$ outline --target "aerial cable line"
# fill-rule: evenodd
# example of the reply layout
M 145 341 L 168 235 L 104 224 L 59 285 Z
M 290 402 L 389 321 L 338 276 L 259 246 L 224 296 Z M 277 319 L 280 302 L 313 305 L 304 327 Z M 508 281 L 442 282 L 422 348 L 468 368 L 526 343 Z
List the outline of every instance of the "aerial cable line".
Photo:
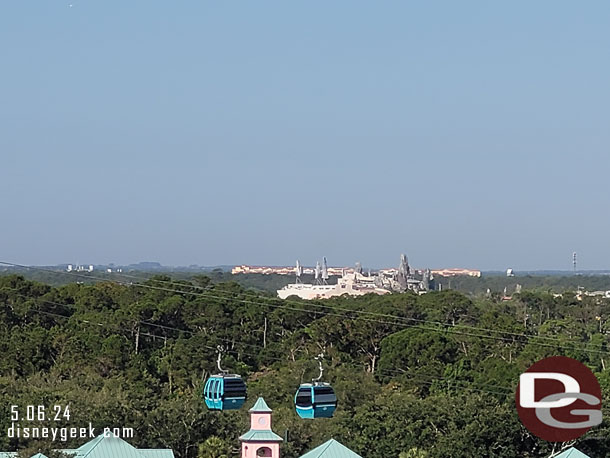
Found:
M 557 337 L 547 336 L 541 336 L 534 334 L 520 333 L 460 324 L 450 324 L 445 322 L 400 316 L 363 310 L 354 310 L 343 307 L 337 307 L 321 304 L 314 302 L 309 302 L 306 304 L 314 307 L 333 310 L 333 312 L 342 311 L 346 313 L 363 314 L 402 321 L 422 323 L 437 325 L 445 327 L 459 328 L 508 335 L 516 337 L 536 338 L 545 340 L 558 341 Z M 22 265 L 5 262 L 0 261 L 1 264 L 58 274 L 76 276 L 101 282 L 113 283 L 125 286 L 132 286 L 182 294 L 189 294 L 201 297 L 230 300 L 257 305 L 267 305 L 273 307 L 280 307 L 275 305 L 247 299 L 242 299 L 232 296 L 218 296 L 223 293 L 230 294 L 229 292 L 219 291 L 214 291 L 215 295 L 210 295 L 209 293 L 201 294 L 183 290 L 166 288 L 153 285 L 147 285 L 142 283 L 124 282 L 86 274 L 71 273 L 36 267 Z M 175 284 L 185 288 L 189 288 L 200 289 L 206 291 L 210 291 L 210 286 L 204 287 L 171 280 L 160 280 L 148 277 L 147 281 L 165 283 Z M 301 306 L 306 305 L 302 302 L 291 300 L 282 300 L 282 304 L 295 304 Z M 120 275 L 142 280 L 144 280 L 140 277 L 120 273 Z M 271 301 L 278 301 L 277 298 L 267 297 Z M 301 311 L 302 309 L 287 308 L 291 310 Z M 243 291 L 242 294 L 247 295 L 248 291 Z M 257 300 L 261 296 L 254 296 Z
M 97 323 L 81 318 L 76 318 L 72 315 L 64 315 L 57 313 L 44 311 L 39 309 L 32 309 L 28 312 L 33 312 L 56 317 L 70 319 L 102 327 L 118 329 L 128 332 L 133 333 L 133 329 L 109 323 Z M 379 369 L 375 373 L 390 376 L 398 375 L 420 378 L 426 378 L 434 380 L 445 380 L 454 383 L 468 383 L 467 381 L 463 381 L 441 377 L 430 376 L 425 374 L 413 374 L 400 369 L 393 370 Z M 242 350 L 226 349 L 226 353 L 233 353 L 239 355 L 244 355 L 282 362 L 286 362 L 285 358 L 274 357 L 267 354 L 261 356 L 260 353 L 249 353 Z M 228 342 L 252 348 L 265 349 L 269 351 L 268 347 L 251 343 L 246 343 L 238 340 L 230 339 L 224 339 L 217 336 L 213 336 L 215 340 Z M 163 325 L 159 325 L 143 321 L 138 321 L 137 324 L 147 325 L 194 335 L 200 334 L 192 331 Z M 74 308 L 74 305 L 42 300 L 42 302 L 50 303 L 54 305 L 61 306 L 68 308 Z M 167 339 L 167 336 L 161 336 L 140 331 L 140 335 L 158 338 L 162 340 Z M 485 386 L 506 390 L 513 390 L 510 388 L 486 384 Z M 215 351 L 216 347 L 204 344 L 202 347 Z M 344 364 L 344 366 L 353 367 L 357 366 L 353 364 Z M 27 298 L 30 297 L 20 294 L 17 295 Z M 496 393 L 499 394 L 507 394 L 505 393 Z M 276 352 L 281 350 L 277 349 Z
M 457 326 L 446 325 L 442 328 L 434 327 L 426 327 L 417 324 L 411 325 L 404 323 L 400 323 L 370 319 L 366 318 L 360 318 L 365 321 L 390 325 L 405 328 L 413 328 L 457 335 L 461 335 L 485 339 L 514 343 L 530 343 L 528 342 L 517 342 L 513 339 L 506 337 L 497 337 L 460 331 L 456 330 Z M 537 345 L 552 348 L 559 348 L 565 350 L 573 350 L 582 351 L 587 353 L 610 354 L 610 351 L 599 350 L 580 347 L 575 344 L 568 345 L 559 343 L 555 344 L 551 344 L 540 342 L 531 342 Z M 260 305 L 295 311 L 302 313 L 309 313 L 318 314 L 322 316 L 335 316 L 345 318 L 347 315 L 329 312 L 311 311 L 286 306 L 262 303 L 241 300 L 241 302 L 248 302 L 256 305 Z M 216 296 L 209 295 L 205 297 L 219 299 L 240 301 L 239 299 L 230 297 Z M 150 326 L 170 328 L 163 325 L 148 323 Z M 176 328 L 172 328 L 177 331 L 184 332 L 193 332 L 187 330 Z M 547 340 L 559 342 L 559 339 L 547 337 Z M 75 307 L 65 304 L 54 304 L 66 307 Z M 543 337 L 532 335 L 531 339 L 537 339 Z M 189 294 L 181 291 L 173 291 L 178 293 Z M 483 328 L 473 328 L 476 330 L 486 330 Z M 32 299 L 28 296 L 22 296 L 28 299 Z M 145 287 L 149 287 L 149 285 L 139 285 Z M 46 302 L 50 302 L 43 299 L 38 299 Z M 435 324 L 438 322 L 428 321 Z
M 442 377 L 433 376 L 425 374 L 411 373 L 405 371 L 395 370 L 379 370 L 375 372 L 390 377 L 395 375 L 406 376 L 407 378 L 414 379 L 422 378 L 428 380 L 419 380 L 418 383 L 422 383 L 430 386 L 437 381 L 453 383 L 469 383 L 468 381 L 464 381 Z M 454 386 L 453 389 L 467 390 L 499 395 L 505 396 L 512 395 L 513 389 L 496 385 L 484 384 L 480 384 L 481 387 L 488 387 L 506 390 L 506 392 L 501 392 L 472 387 L 460 386 Z M 132 329 L 127 328 L 109 323 L 95 323 L 89 320 L 81 319 L 76 318 L 76 321 L 87 324 L 109 329 L 120 330 L 127 332 L 132 332 Z M 73 316 L 69 316 L 51 312 L 36 309 L 32 309 L 31 312 L 68 319 L 73 319 Z M 258 354 L 228 349 L 230 350 L 225 350 L 227 353 L 242 354 L 255 357 L 261 357 Z M 147 333 L 141 333 L 139 334 L 156 339 L 164 340 L 168 337 Z M 281 362 L 287 362 L 282 358 L 275 358 L 266 355 L 264 358 L 271 359 Z M 202 347 L 215 351 L 217 347 L 203 344 Z M 343 367 L 358 368 L 353 364 L 342 364 Z M 244 344 L 245 346 L 258 347 L 263 347 L 249 344 Z
M 415 374 L 399 369 L 392 370 L 386 369 L 378 369 L 376 373 L 391 376 L 397 375 L 412 378 L 426 378 L 435 381 L 446 381 L 452 383 L 469 383 L 468 381 L 432 376 L 424 374 Z M 108 323 L 94 323 L 88 320 L 81 319 L 77 319 L 78 321 L 103 327 L 111 327 L 129 332 L 133 332 L 133 330 Z M 170 329 L 195 335 L 196 333 L 191 331 L 140 321 L 140 324 L 150 325 L 168 329 Z M 34 309 L 33 311 L 42 314 L 70 319 L 74 317 L 61 314 Z M 242 354 L 255 357 L 259 357 L 262 355 L 229 349 L 228 348 L 227 353 Z M 497 385 L 483 384 L 480 386 L 485 386 L 505 390 L 509 390 L 511 395 L 514 389 Z M 264 349 L 264 346 L 236 341 L 234 343 L 243 345 L 247 347 L 254 347 Z M 503 393 L 486 390 L 480 390 L 468 387 L 459 387 L 466 389 L 477 391 L 483 391 L 496 394 L 507 395 L 507 391 Z M 168 336 L 159 336 L 155 334 L 145 333 L 140 334 L 163 340 Z M 276 361 L 285 362 L 285 358 L 278 358 L 264 355 L 263 358 L 271 359 Z M 205 345 L 201 346 L 215 351 L 216 347 Z M 344 366 L 351 366 L 356 367 L 352 364 L 344 364 Z M 67 305 L 65 304 L 53 303 L 56 305 Z M 225 340 L 218 338 L 216 340 Z
M 395 326 L 401 328 L 412 328 L 456 335 L 461 335 L 478 338 L 505 342 L 526 344 L 530 342 L 520 342 L 508 337 L 492 336 L 456 330 L 457 326 L 441 323 L 442 328 L 434 327 L 428 327 L 417 324 L 400 323 L 364 318 L 359 318 L 364 321 Z M 302 313 L 318 314 L 322 317 L 327 316 L 334 316 L 342 318 L 349 318 L 344 314 L 316 311 L 310 311 L 292 307 L 244 300 L 236 298 L 210 295 L 204 297 L 226 300 L 228 301 L 232 300 L 270 307 L 295 311 Z M 566 345 L 561 343 L 553 344 L 541 342 L 531 342 L 536 345 L 552 348 L 559 348 L 564 350 L 581 351 L 587 353 L 606 354 L 610 354 L 610 351 L 600 350 L 581 347 L 576 344 L 570 344 Z M 151 323 L 147 325 L 163 328 L 171 329 L 181 332 L 195 333 L 192 331 Z M 53 303 L 57 305 L 74 308 L 76 307 L 73 305 Z M 562 342 L 556 338 L 546 337 L 545 340 Z M 543 336 L 530 335 L 530 338 L 535 340 Z M 486 331 L 486 328 L 476 328 L 475 326 L 474 330 Z M 178 291 L 172 291 L 177 293 L 188 294 L 190 293 Z M 53 302 L 42 299 L 38 299 L 51 304 Z M 144 287 L 150 287 L 150 285 L 137 285 Z M 28 296 L 20 295 L 28 299 L 32 298 Z M 427 322 L 436 324 L 439 322 L 431 321 Z
M 460 328 L 476 331 L 482 331 L 497 334 L 517 337 L 534 338 L 539 340 L 560 341 L 557 337 L 507 331 L 460 324 L 451 324 L 438 321 L 406 317 L 363 310 L 355 310 L 310 302 L 306 304 L 314 307 L 349 313 L 382 317 L 402 321 L 431 324 L 445 327 Z M 229 300 L 256 305 L 267 305 L 273 307 L 281 307 L 276 305 L 246 299 L 242 299 L 232 296 L 222 296 L 221 293 L 230 294 L 230 292 L 220 291 L 214 291 L 215 295 L 194 293 L 194 292 L 137 283 L 120 281 L 92 275 L 65 272 L 37 267 L 23 265 L 0 261 L 1 264 L 28 269 L 37 270 L 56 274 L 73 276 L 101 282 L 113 283 L 125 286 L 132 286 L 182 294 L 189 294 L 201 297 Z M 151 278 L 145 279 L 137 276 L 120 273 L 119 275 L 136 279 L 160 283 L 168 283 L 178 285 L 184 288 L 191 288 L 209 291 L 212 285 L 204 287 L 174 280 L 163 280 Z M 295 304 L 302 307 L 304 303 L 292 300 L 282 300 L 282 304 Z M 302 309 L 296 309 L 285 306 L 286 310 L 303 311 Z M 278 301 L 277 298 L 267 297 L 271 301 Z M 247 296 L 247 290 L 240 293 Z M 257 300 L 261 296 L 254 296 Z M 504 341 L 511 341 L 509 338 Z
M 141 320 L 136 321 L 136 323 L 146 326 L 154 327 L 166 330 L 170 330 L 191 335 L 200 335 L 199 332 L 174 327 L 170 326 L 157 324 Z M 234 339 L 223 338 L 212 334 L 211 335 L 216 340 L 230 343 L 234 345 L 242 345 L 246 347 L 265 349 L 268 353 L 270 349 L 263 346 L 251 343 L 247 343 Z M 78 307 L 73 304 L 64 304 L 39 298 L 34 298 L 34 300 L 70 309 L 75 309 Z M 260 358 L 260 354 L 253 354 L 241 351 L 230 349 L 229 352 Z M 279 361 L 286 361 L 286 358 L 277 358 L 266 354 L 261 357 Z M 397 370 L 391 371 L 393 375 L 404 375 L 404 371 L 398 368 Z M 38 311 L 41 313 L 60 316 L 67 318 L 72 317 L 48 312 Z M 32 299 L 31 297 L 18 293 L 15 294 L 27 299 Z M 391 370 L 379 370 L 378 368 L 377 373 L 382 372 L 388 373 Z M 133 332 L 133 329 L 124 328 L 129 332 Z M 157 336 L 160 338 L 167 338 L 167 336 Z M 206 346 L 205 347 L 213 350 L 215 348 Z M 281 351 L 278 349 L 271 349 L 273 351 Z M 505 389 L 502 387 L 495 387 L 498 388 Z M 81 319 L 81 321 L 89 321 L 85 320 Z
M 519 337 L 534 337 L 544 339 L 556 340 L 556 338 L 545 336 L 538 336 L 534 334 L 518 333 L 466 325 L 462 324 L 450 324 L 437 321 L 406 317 L 364 310 L 357 310 L 321 304 L 312 301 L 306 304 L 314 307 L 363 315 L 368 315 L 410 322 L 414 322 L 456 327 L 477 330 L 482 330 L 493 333 L 511 335 Z M 204 297 L 220 299 L 220 297 L 207 294 L 198 294 L 191 291 L 178 290 L 140 283 L 127 282 L 91 275 L 60 271 L 5 262 L 0 262 L 2 264 L 29 269 L 38 270 L 56 274 L 76 276 L 94 281 L 114 283 L 126 286 L 133 286 L 183 294 L 191 294 Z M 172 280 L 163 280 L 150 277 L 148 279 L 137 276 L 119 273 L 120 276 L 159 283 L 166 283 L 178 285 L 184 288 L 190 288 L 199 289 L 205 291 L 211 291 L 209 286 L 204 287 L 190 283 Z M 240 302 L 261 305 L 261 302 L 251 301 L 230 296 L 224 298 Z M 280 301 L 284 304 L 294 304 L 300 306 L 304 306 L 303 302 L 285 299 Z M 221 293 L 229 294 L 229 292 L 220 291 L 222 292 L 215 291 L 216 296 Z M 280 299 L 270 297 L 266 299 L 278 301 Z M 247 295 L 249 291 L 244 291 L 240 294 Z M 253 298 L 259 299 L 260 295 Z
M 334 312 L 339 311 L 344 311 L 345 315 L 350 314 L 364 314 L 386 318 L 390 318 L 401 321 L 429 324 L 445 327 L 457 328 L 461 329 L 488 332 L 496 334 L 503 334 L 508 336 L 519 337 L 532 338 L 553 341 L 561 341 L 557 337 L 547 336 L 542 336 L 535 334 L 522 333 L 516 332 L 499 330 L 461 324 L 452 324 L 445 322 L 393 315 L 363 310 L 354 310 L 342 307 L 337 307 L 314 303 L 316 302 L 308 302 L 307 305 L 311 305 L 315 307 L 329 309 Z M 306 305 L 302 302 L 286 300 L 282 300 L 283 303 L 302 305 Z M 274 307 L 275 305 L 251 301 L 249 303 L 268 305 Z M 245 299 L 235 298 L 236 301 L 249 302 Z M 391 323 L 386 321 L 376 321 L 380 323 Z M 279 300 L 276 298 L 269 298 L 269 300 Z M 298 309 L 290 308 L 290 310 L 304 310 Z M 512 341 L 510 338 L 505 340 Z M 246 290 L 243 294 L 247 294 Z
M 522 333 L 517 333 L 473 326 L 445 323 L 437 321 L 412 318 L 366 311 L 356 310 L 319 304 L 313 302 L 307 304 L 316 307 L 325 309 L 345 311 L 346 314 L 332 313 L 327 313 L 257 301 L 230 296 L 221 296 L 222 292 L 214 291 L 214 295 L 207 293 L 195 293 L 191 291 L 178 290 L 140 283 L 126 282 L 75 273 L 70 273 L 0 261 L 1 264 L 58 274 L 71 275 L 103 282 L 169 292 L 213 299 L 225 300 L 289 310 L 304 313 L 310 313 L 342 317 L 346 317 L 347 313 L 364 314 L 391 318 L 402 321 L 431 324 L 444 327 L 443 329 L 426 327 L 415 325 L 370 319 L 366 318 L 359 318 L 365 321 L 398 326 L 406 328 L 411 327 L 439 332 L 446 331 L 455 334 L 514 343 L 514 339 L 507 337 L 496 337 L 457 331 L 454 329 L 462 329 L 500 334 L 515 337 L 522 337 L 553 342 L 563 342 L 556 337 Z M 569 348 L 564 342 L 556 345 L 550 345 L 538 342 L 537 345 L 543 346 L 588 352 L 604 354 L 610 354 L 610 351 L 591 349 L 579 347 L 577 343 L 566 342 L 570 345 L 575 345 Z M 297 301 L 281 301 L 296 304 L 302 306 L 306 304 Z M 189 288 L 194 287 L 203 288 L 195 285 L 186 285 L 181 285 Z M 267 298 L 271 301 L 277 301 L 277 298 Z M 148 281 L 158 281 L 153 278 Z
M 148 285 L 141 283 L 126 282 L 92 275 L 74 273 L 23 265 L 0 261 L 1 264 L 28 269 L 37 270 L 55 274 L 63 275 L 76 276 L 81 278 L 103 282 L 115 283 L 127 286 L 134 286 L 184 294 L 194 294 L 193 292 L 159 287 L 152 285 Z M 364 314 L 407 321 L 424 322 L 445 325 L 443 322 L 406 317 L 363 310 L 354 310 L 346 308 L 319 304 L 315 302 L 306 303 L 315 307 L 342 311 L 359 314 Z M 187 281 L 166 280 L 156 279 L 151 277 L 145 278 L 127 274 L 119 273 L 120 276 L 159 283 L 167 283 L 181 286 L 181 287 L 198 289 L 206 291 L 210 290 L 210 286 L 204 287 L 190 283 L 184 283 Z M 302 306 L 303 302 L 285 299 L 281 303 L 295 304 Z M 500 333 L 505 332 L 491 329 L 486 329 L 487 331 Z M 276 298 L 268 297 L 271 300 L 280 300 Z M 234 298 L 240 302 L 246 300 Z M 461 326 L 475 328 L 467 325 L 458 325 Z M 243 291 L 243 294 L 248 294 L 248 291 Z M 524 336 L 528 336 L 525 334 L 518 334 Z M 260 296 L 253 296 L 257 298 Z
M 411 325 L 404 323 L 400 323 L 370 319 L 368 318 L 360 318 L 365 321 L 390 325 L 405 328 L 413 328 L 457 335 L 461 335 L 485 339 L 514 343 L 530 343 L 528 342 L 518 342 L 508 337 L 497 337 L 460 331 L 456 330 L 457 325 L 441 324 L 444 328 L 432 327 L 425 327 L 417 324 Z M 233 300 L 239 302 L 251 303 L 257 305 L 267 306 L 281 309 L 285 309 L 302 313 L 313 313 L 314 315 L 329 316 L 335 316 L 343 318 L 350 318 L 343 314 L 328 312 L 324 313 L 320 311 L 310 311 L 292 307 L 244 300 L 233 297 L 215 296 L 209 294 L 204 297 L 226 300 L 228 301 Z M 565 350 L 582 351 L 586 353 L 610 354 L 610 351 L 599 350 L 581 347 L 576 344 L 567 345 L 559 343 L 555 344 L 551 344 L 540 342 L 531 342 L 537 345 L 552 348 L 559 348 Z M 536 339 L 544 338 L 551 341 L 560 342 L 559 339 L 555 338 L 532 335 L 529 338 Z M 158 288 L 140 284 L 136 286 L 148 288 L 168 290 L 164 288 Z M 188 292 L 173 290 L 169 290 L 173 292 L 183 294 L 189 294 Z M 193 332 L 182 329 L 174 328 L 172 329 L 183 332 Z M 159 327 L 165 327 L 162 325 L 149 323 L 149 325 Z M 486 329 L 473 327 L 472 329 L 486 331 Z M 439 322 L 431 321 L 423 321 L 436 324 Z M 69 307 L 67 304 L 54 304 Z M 31 299 L 28 295 L 23 297 Z
M 386 370 L 382 369 L 375 372 L 391 376 L 405 376 L 410 379 L 426 378 L 430 381 L 420 380 L 416 382 L 431 386 L 437 381 L 446 382 L 449 384 L 464 383 L 469 383 L 471 382 L 461 380 L 451 379 L 444 377 L 431 376 L 426 374 L 415 374 L 400 370 Z M 511 395 L 512 397 L 513 388 L 487 384 L 478 384 L 478 386 L 506 390 L 505 392 L 501 392 L 479 388 L 463 386 L 452 386 L 453 389 L 479 392 L 504 396 Z M 94 323 L 88 320 L 79 319 L 77 320 L 87 324 L 96 325 L 100 327 L 111 327 L 123 330 L 127 332 L 132 332 L 131 329 L 125 328 L 107 323 Z M 42 314 L 66 318 L 72 318 L 74 317 L 40 310 L 30 310 Z M 260 357 L 260 355 L 236 350 L 227 350 L 227 353 L 243 354 L 255 357 Z M 155 339 L 158 338 L 163 341 L 167 336 L 160 336 L 153 334 L 145 333 L 141 333 L 141 335 L 149 336 Z M 287 360 L 280 358 L 274 358 L 267 355 L 264 357 L 278 361 L 284 362 Z M 208 345 L 202 345 L 202 347 L 215 351 L 215 347 Z M 345 364 L 343 366 L 354 367 L 356 365 Z M 264 347 L 250 344 L 244 344 L 249 346 Z

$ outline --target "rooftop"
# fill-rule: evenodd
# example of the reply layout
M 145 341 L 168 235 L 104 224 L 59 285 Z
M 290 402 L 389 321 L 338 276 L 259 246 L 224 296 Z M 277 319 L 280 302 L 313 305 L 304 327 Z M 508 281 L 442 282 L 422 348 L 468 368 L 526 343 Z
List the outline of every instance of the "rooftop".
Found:
M 554 458 L 590 458 L 589 456 L 581 452 L 575 448 L 571 447 L 558 455 Z
M 173 450 L 169 449 L 137 449 L 122 439 L 111 434 L 107 436 L 102 434 L 76 449 L 64 449 L 60 451 L 77 458 L 174 458 Z M 18 455 L 14 452 L 0 452 L 0 458 L 14 458 Z M 30 458 L 48 458 L 41 453 L 37 453 Z
M 239 440 L 268 442 L 279 442 L 283 441 L 282 437 L 281 437 L 270 430 L 252 430 L 252 429 L 238 438 Z
M 259 397 L 254 405 L 250 410 L 249 408 L 249 412 L 254 412 L 263 413 L 268 412 L 269 414 L 273 410 L 269 408 L 265 401 L 262 397 Z
M 300 458 L 363 458 L 339 442 L 333 439 L 331 439 L 302 456 Z

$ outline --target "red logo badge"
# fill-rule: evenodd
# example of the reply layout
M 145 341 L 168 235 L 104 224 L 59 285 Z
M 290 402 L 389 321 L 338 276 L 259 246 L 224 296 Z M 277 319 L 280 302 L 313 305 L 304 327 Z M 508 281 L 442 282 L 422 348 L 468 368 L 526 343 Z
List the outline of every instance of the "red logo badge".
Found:
M 519 416 L 525 427 L 535 435 L 544 440 L 554 442 L 564 442 L 575 439 L 583 435 L 592 427 L 602 422 L 601 401 L 601 388 L 593 372 L 579 361 L 564 356 L 556 356 L 543 359 L 532 365 L 525 373 L 521 374 L 516 393 L 516 403 Z

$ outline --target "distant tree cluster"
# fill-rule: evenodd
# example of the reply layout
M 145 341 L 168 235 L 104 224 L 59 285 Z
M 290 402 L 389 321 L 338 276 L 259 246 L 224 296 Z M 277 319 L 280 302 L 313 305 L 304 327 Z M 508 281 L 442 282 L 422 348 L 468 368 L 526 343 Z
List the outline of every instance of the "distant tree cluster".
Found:
M 471 295 L 485 295 L 488 290 L 493 294 L 503 294 L 505 290 L 510 295 L 515 292 L 518 284 L 523 289 L 545 292 L 559 293 L 575 291 L 581 288 L 588 291 L 610 291 L 610 275 L 598 275 L 518 275 L 510 278 L 505 275 L 484 275 L 480 278 L 464 276 L 446 277 L 437 277 L 437 283 L 441 283 L 444 289 L 453 289 Z
M 133 427 L 136 436 L 128 442 L 143 448 L 172 448 L 178 458 L 223 458 L 237 455 L 238 437 L 249 429 L 246 410 L 220 413 L 207 411 L 201 396 L 202 382 L 215 371 L 216 348 L 221 345 L 228 351 L 222 365 L 248 379 L 249 404 L 262 395 L 274 411 L 274 430 L 287 439 L 282 448 L 283 457 L 294 458 L 333 437 L 367 458 L 408 457 L 548 457 L 550 445 L 536 439 L 518 421 L 513 397 L 519 374 L 535 361 L 549 355 L 567 355 L 586 363 L 599 377 L 607 406 L 610 383 L 609 357 L 610 303 L 604 299 L 588 297 L 579 302 L 572 293 L 557 297 L 546 292 L 524 290 L 507 302 L 495 297 L 470 298 L 456 291 L 435 292 L 420 296 L 409 293 L 380 296 L 342 297 L 324 301 L 280 300 L 235 284 L 199 276 L 188 280 L 157 276 L 130 287 L 109 282 L 52 286 L 13 275 L 0 277 L 0 421 L 0 450 L 67 448 L 82 445 L 82 439 L 60 444 L 40 444 L 20 438 L 7 438 L 12 405 L 70 405 L 70 426 Z M 325 379 L 333 384 L 340 402 L 334 418 L 307 422 L 296 417 L 292 399 L 299 384 L 318 375 L 314 356 L 324 351 L 326 364 Z M 610 431 L 606 420 L 576 443 L 579 449 L 594 456 L 610 456 Z

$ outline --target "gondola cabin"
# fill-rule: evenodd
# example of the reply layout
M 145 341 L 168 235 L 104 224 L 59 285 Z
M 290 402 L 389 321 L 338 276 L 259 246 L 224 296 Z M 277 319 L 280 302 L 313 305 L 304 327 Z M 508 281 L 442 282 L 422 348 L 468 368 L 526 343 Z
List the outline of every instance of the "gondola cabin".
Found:
M 337 399 L 333 389 L 328 383 L 308 383 L 300 385 L 295 397 L 296 412 L 302 419 L 328 418 L 332 417 L 337 405 Z
M 240 376 L 235 374 L 228 375 L 216 375 L 212 376 L 206 381 L 203 392 L 206 405 L 211 410 L 233 410 L 241 408 L 246 400 L 247 394 L 246 385 Z

